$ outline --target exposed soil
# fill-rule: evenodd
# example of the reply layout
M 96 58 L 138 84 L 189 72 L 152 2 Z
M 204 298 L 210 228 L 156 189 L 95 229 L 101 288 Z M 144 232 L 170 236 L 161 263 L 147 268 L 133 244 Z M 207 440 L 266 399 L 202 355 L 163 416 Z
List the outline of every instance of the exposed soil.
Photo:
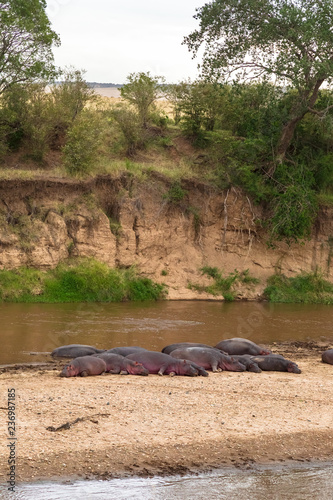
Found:
M 294 343 L 273 344 L 272 350 L 296 361 L 302 370 L 300 375 L 279 372 L 245 373 L 226 372 L 210 373 L 209 377 L 174 377 L 151 375 L 147 377 L 111 375 L 66 379 L 58 376 L 65 361 L 55 361 L 48 364 L 7 366 L 0 369 L 2 450 L 0 456 L 0 482 L 5 482 L 8 471 L 7 435 L 7 390 L 15 387 L 17 481 L 29 481 L 37 479 L 74 476 L 106 478 L 119 476 L 182 473 L 230 465 L 249 467 L 253 464 L 292 460 L 333 459 L 333 366 L 321 363 L 321 352 L 328 347 L 317 343 Z

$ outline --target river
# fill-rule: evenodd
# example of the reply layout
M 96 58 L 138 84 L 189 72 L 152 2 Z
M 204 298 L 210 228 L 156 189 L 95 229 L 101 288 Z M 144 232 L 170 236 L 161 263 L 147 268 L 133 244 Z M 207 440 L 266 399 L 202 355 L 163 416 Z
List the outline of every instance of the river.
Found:
M 177 342 L 188 341 L 205 343 L 213 345 L 225 338 L 236 337 L 245 337 L 257 343 L 270 343 L 288 341 L 316 341 L 333 342 L 332 306 L 322 305 L 282 304 L 257 303 L 253 302 L 229 303 L 211 301 L 162 301 L 153 303 L 65 304 L 0 304 L 0 314 L 1 326 L 0 339 L 2 347 L 0 351 L 0 364 L 40 362 L 49 359 L 49 352 L 61 345 L 76 343 L 92 345 L 108 349 L 116 346 L 129 345 L 138 345 L 153 350 L 161 350 L 165 345 Z

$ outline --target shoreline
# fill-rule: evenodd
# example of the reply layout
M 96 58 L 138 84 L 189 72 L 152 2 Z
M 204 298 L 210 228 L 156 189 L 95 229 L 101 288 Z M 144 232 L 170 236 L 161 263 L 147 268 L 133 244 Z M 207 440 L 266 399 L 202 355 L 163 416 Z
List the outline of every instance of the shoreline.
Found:
M 16 389 L 17 449 L 16 481 L 21 482 L 44 480 L 60 480 L 68 478 L 105 479 L 118 477 L 184 474 L 203 472 L 230 466 L 251 468 L 256 465 L 286 462 L 330 461 L 333 457 L 333 367 L 320 361 L 320 346 L 311 348 L 304 342 L 269 346 L 272 350 L 296 362 L 302 370 L 300 375 L 282 372 L 242 373 L 231 372 L 210 373 L 208 377 L 174 377 L 151 375 L 147 377 L 111 375 L 68 379 L 58 377 L 63 361 L 44 366 L 3 368 L 0 372 L 1 402 L 1 415 L 6 415 L 7 403 L 4 398 L 11 387 Z M 2 453 L 0 460 L 0 483 L 5 484 L 8 467 L 6 453 Z M 1 436 L 7 437 L 6 419 L 1 418 Z M 2 439 L 2 451 L 6 444 Z

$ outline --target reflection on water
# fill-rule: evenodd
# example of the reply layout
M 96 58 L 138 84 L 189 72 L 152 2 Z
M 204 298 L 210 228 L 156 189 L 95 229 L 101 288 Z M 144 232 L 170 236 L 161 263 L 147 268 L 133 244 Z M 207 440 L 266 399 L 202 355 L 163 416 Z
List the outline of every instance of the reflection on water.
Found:
M 201 342 L 213 345 L 225 338 L 234 337 L 246 337 L 257 343 L 269 343 L 290 340 L 322 340 L 333 343 L 332 316 L 333 306 L 293 304 L 273 304 L 248 302 L 240 303 L 227 303 L 203 301 L 160 301 L 162 302 L 106 304 L 0 304 L 0 316 L 1 326 L 0 339 L 2 348 L 0 352 L 0 364 L 20 362 L 34 362 L 48 359 L 47 355 L 29 353 L 49 352 L 61 345 L 76 343 L 94 345 L 100 348 L 109 348 L 122 345 L 137 345 L 154 350 L 160 350 L 167 344 L 185 341 Z
M 18 485 L 16 499 L 53 500 L 63 499 L 80 500 L 84 498 L 104 500 L 115 499 L 174 500 L 195 498 L 197 500 L 211 499 L 246 500 L 282 499 L 291 498 L 295 500 L 322 499 L 329 500 L 333 499 L 333 463 L 327 463 L 294 466 L 283 465 L 270 467 L 264 466 L 259 466 L 251 470 L 225 469 L 208 474 L 166 477 L 116 479 L 108 481 L 76 481 L 70 484 L 46 482 Z

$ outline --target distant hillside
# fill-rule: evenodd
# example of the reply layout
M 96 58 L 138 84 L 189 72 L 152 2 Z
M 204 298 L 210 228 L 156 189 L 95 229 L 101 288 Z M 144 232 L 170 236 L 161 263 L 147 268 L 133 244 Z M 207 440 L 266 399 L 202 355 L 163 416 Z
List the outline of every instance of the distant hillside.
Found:
M 124 85 L 122 84 L 109 83 L 91 82 L 87 82 L 87 84 L 91 87 L 95 88 L 96 87 L 106 88 L 113 87 L 121 87 Z

